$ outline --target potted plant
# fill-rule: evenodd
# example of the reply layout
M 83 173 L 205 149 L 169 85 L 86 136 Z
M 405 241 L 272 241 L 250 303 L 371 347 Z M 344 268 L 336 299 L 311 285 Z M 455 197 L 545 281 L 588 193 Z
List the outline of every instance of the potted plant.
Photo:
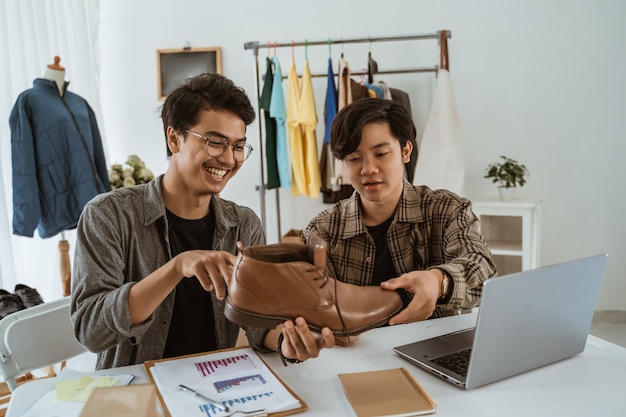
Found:
M 108 174 L 110 185 L 112 190 L 122 187 L 131 186 L 138 184 L 144 184 L 154 179 L 154 175 L 151 170 L 147 168 L 143 160 L 136 155 L 130 155 L 124 164 L 115 164 L 111 165 Z
M 525 177 L 529 175 L 528 169 L 522 164 L 515 160 L 502 155 L 501 154 L 502 161 L 493 162 L 488 165 L 485 172 L 484 178 L 491 178 L 493 183 L 497 183 L 500 196 L 502 200 L 508 200 L 512 199 L 516 187 L 519 186 L 521 187 L 527 182 Z

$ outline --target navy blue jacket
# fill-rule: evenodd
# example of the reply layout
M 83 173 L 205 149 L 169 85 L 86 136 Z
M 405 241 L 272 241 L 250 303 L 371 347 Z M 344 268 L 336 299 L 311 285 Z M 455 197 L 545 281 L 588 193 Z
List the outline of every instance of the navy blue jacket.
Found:
M 10 115 L 13 177 L 13 235 L 32 237 L 36 227 L 41 238 L 51 237 L 65 230 L 75 228 L 84 205 L 97 194 L 110 190 L 108 175 L 101 139 L 94 113 L 86 100 L 67 90 L 68 81 L 65 85 L 64 94 L 60 97 L 56 82 L 38 77 L 33 83 L 33 87 L 19 94 Z

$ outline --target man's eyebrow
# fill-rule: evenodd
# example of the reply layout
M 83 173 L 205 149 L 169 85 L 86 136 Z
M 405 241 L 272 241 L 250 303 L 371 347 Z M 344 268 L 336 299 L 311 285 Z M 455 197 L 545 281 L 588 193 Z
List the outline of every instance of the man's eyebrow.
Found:
M 222 133 L 218 131 L 208 131 L 203 134 L 205 135 L 211 135 L 216 136 L 227 139 L 229 142 L 234 143 L 241 142 L 245 142 L 247 141 L 247 137 L 243 136 L 245 137 L 237 139 L 232 139 Z
M 394 145 L 390 142 L 382 142 L 375 145 L 370 148 L 372 150 L 382 147 L 386 146 L 390 146 Z
M 393 143 L 388 141 L 384 142 L 378 143 L 372 146 L 368 149 L 366 151 L 372 151 L 382 147 L 391 146 L 393 146 Z M 347 154 L 346 156 L 356 153 L 364 152 L 364 151 L 360 151 L 357 149 L 355 149 L 355 150 Z

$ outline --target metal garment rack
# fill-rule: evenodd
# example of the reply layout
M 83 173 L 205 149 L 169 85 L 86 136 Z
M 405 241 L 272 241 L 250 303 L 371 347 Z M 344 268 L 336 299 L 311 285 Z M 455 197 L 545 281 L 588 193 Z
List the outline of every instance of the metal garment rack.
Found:
M 375 74 L 392 74 L 432 72 L 436 74 L 439 68 L 449 70 L 447 39 L 451 38 L 451 32 L 447 30 L 442 30 L 432 33 L 401 36 L 354 38 L 344 39 L 332 39 L 311 41 L 271 42 L 262 43 L 254 41 L 244 43 L 244 49 L 253 51 L 255 67 L 256 100 L 258 111 L 258 120 L 260 144 L 260 183 L 256 188 L 259 193 L 261 206 L 261 219 L 264 230 L 267 234 L 265 197 L 266 189 L 264 167 L 264 148 L 263 141 L 264 135 L 262 123 L 262 111 L 258 105 L 261 93 L 261 86 L 259 64 L 259 49 L 272 48 L 322 46 L 345 44 L 410 41 L 423 40 L 437 40 L 441 51 L 439 65 L 428 67 L 376 71 Z M 280 220 L 280 208 L 279 187 L 275 192 L 277 212 L 277 223 L 278 239 L 282 236 Z M 323 74 L 312 74 L 312 77 L 327 77 Z M 368 74 L 361 72 L 353 72 L 355 76 Z

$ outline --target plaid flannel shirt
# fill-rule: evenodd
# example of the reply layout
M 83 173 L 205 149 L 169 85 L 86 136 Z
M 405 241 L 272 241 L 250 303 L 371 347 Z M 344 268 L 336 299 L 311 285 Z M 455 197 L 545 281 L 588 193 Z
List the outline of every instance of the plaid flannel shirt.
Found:
M 432 190 L 425 186 L 414 186 L 404 179 L 404 188 L 392 222 L 387 232 L 387 237 L 394 266 L 398 274 L 435 268 L 443 270 L 453 281 L 453 292 L 445 305 L 438 304 L 433 317 L 438 317 L 473 308 L 479 304 L 483 281 L 496 275 L 496 269 L 486 242 L 479 231 L 477 217 L 472 210 L 470 201 L 446 190 Z M 311 220 L 303 232 L 302 239 L 306 243 L 311 234 L 316 233 L 328 243 L 327 269 L 329 276 L 355 285 L 371 285 L 375 258 L 375 244 L 362 220 L 359 195 L 355 192 L 350 198 L 340 201 Z

